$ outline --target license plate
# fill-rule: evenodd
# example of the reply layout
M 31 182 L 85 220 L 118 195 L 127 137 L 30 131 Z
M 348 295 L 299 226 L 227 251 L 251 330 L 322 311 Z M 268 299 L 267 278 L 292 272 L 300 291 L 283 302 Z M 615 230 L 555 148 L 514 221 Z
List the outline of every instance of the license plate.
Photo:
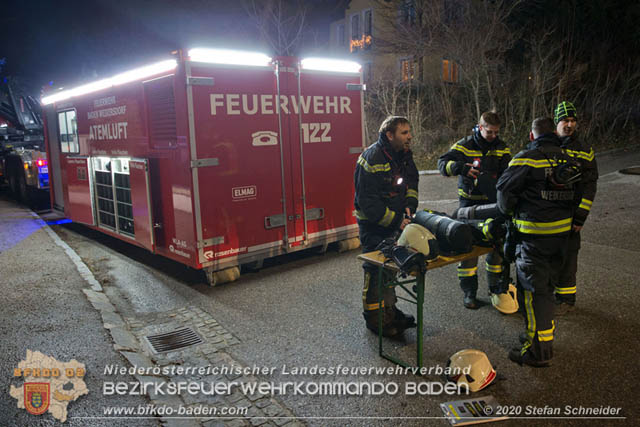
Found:
M 44 166 L 39 168 L 39 173 L 44 174 L 48 174 L 48 166 Z

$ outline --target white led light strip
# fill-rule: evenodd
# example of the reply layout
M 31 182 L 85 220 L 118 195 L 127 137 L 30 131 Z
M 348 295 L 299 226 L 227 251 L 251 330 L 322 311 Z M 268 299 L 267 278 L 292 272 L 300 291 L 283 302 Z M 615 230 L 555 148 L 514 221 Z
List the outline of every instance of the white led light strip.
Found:
M 361 69 L 361 65 L 352 61 L 332 59 L 322 58 L 306 58 L 301 60 L 302 69 L 309 70 L 341 72 L 355 73 L 359 73 Z
M 192 61 L 199 62 L 236 65 L 257 66 L 268 66 L 272 60 L 272 58 L 262 53 L 219 49 L 195 48 L 188 51 L 188 56 Z
M 108 88 L 114 86 L 119 85 L 151 76 L 174 69 L 177 64 L 176 59 L 171 59 L 160 62 L 139 68 L 122 73 L 109 78 L 90 83 L 71 89 L 62 91 L 42 98 L 41 103 L 46 105 L 65 100 L 73 97 L 82 95 Z

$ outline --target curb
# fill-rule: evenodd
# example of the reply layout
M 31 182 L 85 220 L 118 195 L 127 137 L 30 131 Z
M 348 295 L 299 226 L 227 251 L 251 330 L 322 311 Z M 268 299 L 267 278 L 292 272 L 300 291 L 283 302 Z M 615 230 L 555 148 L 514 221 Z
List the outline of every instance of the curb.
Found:
M 440 174 L 439 170 L 420 170 L 419 173 L 419 175 L 438 175 Z
M 76 266 L 76 268 L 81 276 L 90 286 L 92 290 L 100 292 L 103 290 L 100 284 L 92 273 L 76 252 L 55 233 L 35 212 L 29 210 L 30 213 L 42 227 L 46 231 L 56 244 L 62 248 Z

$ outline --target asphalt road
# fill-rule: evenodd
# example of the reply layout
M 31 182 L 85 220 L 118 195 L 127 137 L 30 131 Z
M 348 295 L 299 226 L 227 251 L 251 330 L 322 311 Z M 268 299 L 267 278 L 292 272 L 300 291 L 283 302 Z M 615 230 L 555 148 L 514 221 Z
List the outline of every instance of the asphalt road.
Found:
M 397 383 L 401 390 L 396 394 L 349 396 L 283 394 L 277 397 L 305 422 L 314 425 L 447 425 L 438 404 L 460 398 L 456 395 L 410 395 L 405 392 L 406 383 L 419 382 L 443 383 L 440 375 L 303 375 L 290 374 L 294 367 L 394 367 L 377 355 L 377 337 L 365 329 L 361 311 L 362 270 L 355 251 L 340 254 L 331 250 L 323 255 L 299 254 L 271 259 L 260 272 L 243 274 L 237 282 L 213 288 L 206 285 L 202 274 L 85 228 L 77 225 L 54 227 L 57 232 L 86 261 L 123 317 L 142 317 L 190 305 L 203 309 L 242 342 L 228 349 L 234 358 L 244 364 L 275 368 L 273 375 L 259 377 L 266 381 L 325 381 Z M 577 310 L 557 320 L 553 366 L 545 369 L 523 368 L 509 361 L 506 354 L 516 343 L 524 322 L 519 315 L 503 316 L 488 305 L 475 312 L 464 308 L 454 265 L 428 272 L 425 300 L 424 343 L 425 367 L 444 367 L 449 356 L 465 347 L 485 351 L 499 375 L 494 384 L 473 397 L 492 395 L 515 414 L 502 425 L 637 425 L 640 414 L 634 390 L 640 378 L 637 367 L 639 350 L 637 308 L 640 292 L 636 279 L 640 272 L 640 221 L 636 220 L 640 211 L 640 176 L 616 173 L 621 168 L 640 164 L 640 152 L 636 150 L 599 156 L 601 178 L 597 197 L 583 234 L 579 268 Z M 455 180 L 433 175 L 422 175 L 420 187 L 421 207 L 450 212 L 456 207 Z M 623 420 L 566 418 L 565 408 L 592 407 L 618 407 Z M 409 359 L 415 352 L 415 331 L 409 331 L 402 342 L 384 341 L 398 355 Z M 530 412 L 542 408 L 559 408 L 560 414 L 545 418 Z M 481 273 L 479 295 L 488 303 L 486 280 Z M 413 307 L 403 301 L 401 308 L 409 312 Z

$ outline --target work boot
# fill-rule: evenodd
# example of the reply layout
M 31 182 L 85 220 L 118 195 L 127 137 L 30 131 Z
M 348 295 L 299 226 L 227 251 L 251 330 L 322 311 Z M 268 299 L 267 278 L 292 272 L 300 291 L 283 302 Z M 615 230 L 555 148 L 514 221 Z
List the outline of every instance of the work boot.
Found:
M 395 326 L 391 325 L 387 325 L 383 326 L 382 335 L 385 337 L 391 338 L 399 336 L 405 329 L 400 329 Z M 371 331 L 377 335 L 379 334 L 378 325 L 373 325 L 369 323 L 366 323 L 366 327 Z
M 529 337 L 527 331 L 526 331 L 519 333 L 518 339 L 521 344 L 524 344 L 529 341 Z
M 395 317 L 392 323 L 395 326 L 400 329 L 406 329 L 413 328 L 417 326 L 414 316 L 410 315 L 404 313 L 396 307 L 394 306 Z
M 555 312 L 554 311 L 555 316 L 562 316 L 567 314 L 571 312 L 575 309 L 575 305 L 558 299 L 556 299 Z
M 476 298 L 476 296 L 475 292 L 466 292 L 464 293 L 463 302 L 465 308 L 470 309 L 477 309 L 481 306 Z
M 548 367 L 551 365 L 550 360 L 542 361 L 537 360 L 532 356 L 530 351 L 526 351 L 523 355 L 520 348 L 513 348 L 509 353 L 508 357 L 512 361 L 519 364 L 520 366 L 525 365 L 536 367 Z
M 370 312 L 368 313 L 363 313 L 366 323 L 366 327 L 371 331 L 377 335 L 379 334 L 378 321 L 377 312 Z M 383 324 L 382 335 L 385 337 L 395 337 L 401 334 L 404 330 L 404 328 L 401 328 L 392 321 L 386 324 Z

